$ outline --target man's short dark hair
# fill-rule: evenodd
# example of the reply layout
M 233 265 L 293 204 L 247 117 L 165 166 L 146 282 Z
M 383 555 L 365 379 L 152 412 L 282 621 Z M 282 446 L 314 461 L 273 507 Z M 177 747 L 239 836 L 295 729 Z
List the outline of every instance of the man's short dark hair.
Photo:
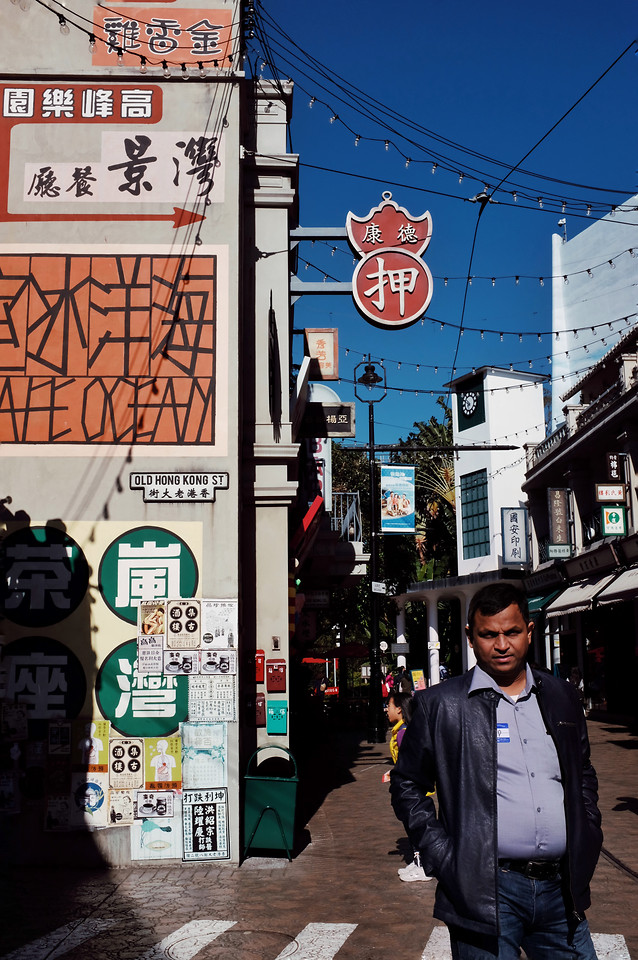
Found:
M 470 639 L 473 635 L 473 627 L 475 615 L 478 612 L 484 616 L 494 616 L 513 604 L 517 605 L 526 624 L 529 622 L 529 610 L 526 596 L 520 589 L 506 582 L 497 582 L 483 587 L 472 598 L 468 612 L 468 624 Z

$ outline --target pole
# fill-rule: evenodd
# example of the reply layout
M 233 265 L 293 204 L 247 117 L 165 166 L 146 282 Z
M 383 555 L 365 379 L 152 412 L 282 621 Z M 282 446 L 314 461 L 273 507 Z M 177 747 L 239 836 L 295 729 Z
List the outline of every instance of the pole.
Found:
M 381 686 L 382 682 L 378 633 L 378 594 L 374 591 L 378 580 L 379 554 L 378 506 L 374 435 L 374 410 L 373 403 L 369 402 L 369 468 L 370 502 L 371 552 L 370 567 L 371 580 L 370 623 L 370 667 L 369 729 L 368 742 L 375 743 L 385 742 L 385 720 Z

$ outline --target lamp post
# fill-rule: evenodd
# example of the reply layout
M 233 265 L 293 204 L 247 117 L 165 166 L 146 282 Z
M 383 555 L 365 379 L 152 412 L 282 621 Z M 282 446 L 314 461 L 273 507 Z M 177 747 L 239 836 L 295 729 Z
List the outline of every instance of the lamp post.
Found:
M 382 681 L 378 632 L 378 595 L 376 588 L 379 572 L 379 544 L 377 482 L 376 474 L 374 428 L 374 404 L 383 400 L 387 393 L 386 372 L 381 365 L 382 377 L 378 374 L 368 354 L 367 360 L 357 365 L 354 370 L 355 388 L 355 398 L 368 404 L 369 418 L 369 472 L 371 553 L 370 566 L 371 591 L 370 600 L 370 682 L 368 743 L 385 742 L 385 722 L 381 686 Z M 359 385 L 367 389 L 369 395 L 361 395 L 357 389 Z M 371 396 L 374 388 L 381 394 L 375 397 Z M 356 376 L 361 367 L 365 368 L 362 375 Z

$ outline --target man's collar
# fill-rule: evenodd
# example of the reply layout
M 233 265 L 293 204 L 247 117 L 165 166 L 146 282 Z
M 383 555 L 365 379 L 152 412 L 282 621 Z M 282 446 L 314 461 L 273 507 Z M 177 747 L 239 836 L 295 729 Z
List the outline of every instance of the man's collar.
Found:
M 477 664 L 473 667 L 472 677 L 469 689 L 470 694 L 478 690 L 487 689 L 491 689 L 495 691 L 501 696 L 506 697 L 505 693 L 499 686 L 495 680 L 491 677 Z M 529 664 L 526 664 L 526 681 L 525 686 L 516 699 L 521 699 L 527 696 L 535 687 L 535 681 Z

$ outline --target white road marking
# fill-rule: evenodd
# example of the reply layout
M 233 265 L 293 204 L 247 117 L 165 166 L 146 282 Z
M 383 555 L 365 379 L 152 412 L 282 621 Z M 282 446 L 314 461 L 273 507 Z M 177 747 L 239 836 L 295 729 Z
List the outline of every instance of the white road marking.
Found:
M 191 960 L 205 946 L 215 940 L 223 933 L 235 925 L 236 921 L 219 921 L 203 919 L 192 921 L 182 926 L 141 956 L 137 960 Z
M 43 937 L 5 955 L 1 960 L 46 960 L 52 960 L 63 955 L 72 949 L 101 932 L 116 922 L 115 920 L 97 920 L 89 919 L 73 921 L 60 927 Z
M 294 956 L 295 960 L 332 960 L 341 947 L 356 928 L 358 924 L 338 923 L 310 923 L 303 929 L 294 942 L 285 947 L 275 960 L 282 960 Z
M 422 960 L 451 960 L 451 950 L 449 934 L 446 926 L 436 926 L 433 929 L 422 956 Z
M 593 933 L 592 938 L 597 955 L 599 960 L 631 960 L 629 952 L 623 935 L 605 934 L 599 934 Z
M 624 936 L 611 934 L 600 934 L 592 933 L 592 939 L 599 960 L 631 960 Z M 451 960 L 451 948 L 447 926 L 438 926 L 433 929 L 423 954 L 421 960 Z

